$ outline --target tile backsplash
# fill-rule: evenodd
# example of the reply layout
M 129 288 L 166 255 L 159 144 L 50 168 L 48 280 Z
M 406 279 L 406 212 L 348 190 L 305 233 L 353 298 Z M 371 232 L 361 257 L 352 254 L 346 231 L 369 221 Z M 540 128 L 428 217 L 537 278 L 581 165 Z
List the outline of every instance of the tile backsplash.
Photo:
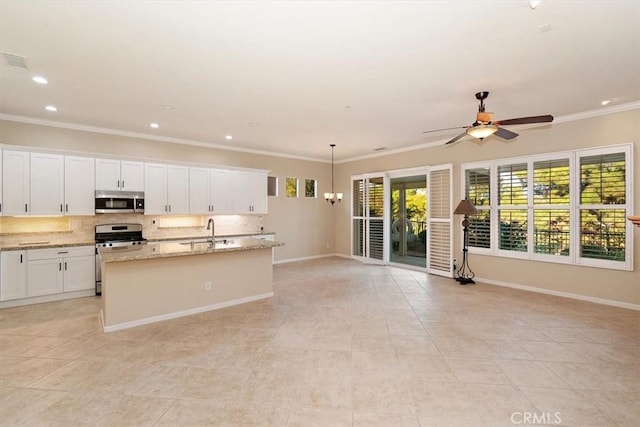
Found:
M 90 216 L 49 217 L 0 217 L 0 246 L 9 246 L 24 243 L 41 242 L 46 241 L 52 243 L 73 243 L 78 242 L 92 244 L 94 240 L 95 226 L 101 224 L 124 223 L 134 223 L 143 225 L 143 236 L 148 239 L 174 238 L 203 236 L 209 236 L 210 231 L 206 230 L 207 221 L 211 216 L 203 215 L 165 216 L 155 216 L 136 214 L 106 214 Z M 214 215 L 216 235 L 225 235 L 251 233 L 259 233 L 263 224 L 263 216 L 253 215 Z

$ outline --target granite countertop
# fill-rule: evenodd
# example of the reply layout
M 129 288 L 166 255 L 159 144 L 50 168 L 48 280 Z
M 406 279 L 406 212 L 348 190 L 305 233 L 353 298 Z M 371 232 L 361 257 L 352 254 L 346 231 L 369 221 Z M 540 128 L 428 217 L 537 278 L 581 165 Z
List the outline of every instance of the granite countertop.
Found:
M 159 237 L 147 238 L 148 242 L 152 243 L 153 242 L 173 241 L 184 240 L 199 240 L 206 239 L 210 238 L 210 235 L 195 235 L 197 236 L 167 237 Z M 265 231 L 261 232 L 248 233 L 226 234 L 216 234 L 216 239 L 221 239 L 239 237 L 245 237 L 263 235 L 275 235 L 275 232 L 268 232 Z
M 0 250 L 4 251 L 19 250 L 35 249 L 60 248 L 65 247 L 88 246 L 95 246 L 95 241 L 91 240 L 92 241 L 74 242 L 58 242 L 44 241 L 30 242 L 15 244 L 17 243 L 7 244 L 0 244 Z
M 285 245 L 283 243 L 251 238 L 228 239 L 226 244 L 217 240 L 215 248 L 212 248 L 209 243 L 178 243 L 164 242 L 150 243 L 146 245 L 121 247 L 99 248 L 99 252 L 102 261 L 106 263 L 113 262 L 132 261 L 159 258 L 182 256 L 186 256 L 261 249 L 266 249 Z

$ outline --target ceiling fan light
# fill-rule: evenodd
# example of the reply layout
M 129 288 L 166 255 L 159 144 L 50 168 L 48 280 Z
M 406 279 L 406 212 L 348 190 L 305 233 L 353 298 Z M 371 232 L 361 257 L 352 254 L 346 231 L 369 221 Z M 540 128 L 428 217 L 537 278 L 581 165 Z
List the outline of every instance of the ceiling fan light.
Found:
M 481 140 L 493 134 L 498 130 L 497 126 L 491 124 L 486 125 L 478 125 L 471 127 L 466 130 L 467 135 L 477 138 Z

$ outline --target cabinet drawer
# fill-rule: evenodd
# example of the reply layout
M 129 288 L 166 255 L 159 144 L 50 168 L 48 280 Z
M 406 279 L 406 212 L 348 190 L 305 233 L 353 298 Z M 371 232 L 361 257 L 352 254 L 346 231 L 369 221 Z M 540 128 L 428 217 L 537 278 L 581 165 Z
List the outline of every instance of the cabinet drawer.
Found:
M 29 261 L 36 260 L 73 257 L 95 255 L 95 248 L 91 246 L 83 246 L 81 247 L 64 247 L 41 249 L 32 249 L 27 251 L 27 258 Z

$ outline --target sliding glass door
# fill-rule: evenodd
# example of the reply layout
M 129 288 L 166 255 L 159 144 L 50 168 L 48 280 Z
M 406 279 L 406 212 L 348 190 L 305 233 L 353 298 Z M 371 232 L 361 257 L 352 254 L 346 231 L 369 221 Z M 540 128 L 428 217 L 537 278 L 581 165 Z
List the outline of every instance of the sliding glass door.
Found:
M 416 175 L 390 178 L 390 217 L 389 262 L 397 263 L 426 269 L 427 245 L 427 174 Z

